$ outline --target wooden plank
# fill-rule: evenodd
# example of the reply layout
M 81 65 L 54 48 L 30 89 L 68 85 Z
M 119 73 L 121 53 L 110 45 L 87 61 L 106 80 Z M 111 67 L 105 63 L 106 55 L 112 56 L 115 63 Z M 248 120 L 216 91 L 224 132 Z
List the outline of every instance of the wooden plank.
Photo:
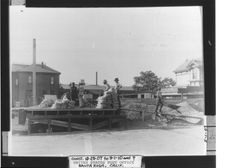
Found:
M 71 118 L 69 118 L 68 121 L 68 132 L 71 132 Z
M 89 126 L 82 124 L 72 123 L 71 121 L 71 128 L 82 130 L 89 130 Z M 51 120 L 51 125 L 53 125 L 63 127 L 68 128 L 68 122 L 55 120 Z M 45 120 L 39 120 L 38 122 L 40 123 L 47 124 L 47 121 Z
M 102 121 L 94 125 L 93 124 L 93 129 L 96 129 L 109 125 L 109 121 L 111 123 L 115 123 L 121 121 L 121 119 L 110 119 L 110 121 L 108 120 Z
M 62 115 L 58 116 L 54 115 L 43 116 L 37 115 L 39 116 L 32 116 L 28 115 L 27 118 L 30 119 L 37 120 L 42 119 L 40 120 L 49 119 L 68 119 L 69 117 L 72 118 L 79 118 L 88 119 L 92 117 L 93 118 L 104 118 L 102 119 L 107 118 L 122 118 L 122 116 L 118 115 L 98 115 L 94 116 L 84 115 L 80 116 L 82 115 L 71 115 L 73 116 L 66 115 Z
M 98 123 L 93 126 L 93 129 L 96 129 L 101 128 L 108 125 L 108 121 L 106 120 L 107 121 L 103 121 Z
M 82 108 L 66 109 L 59 109 L 43 108 L 37 108 L 33 109 L 24 109 L 24 110 L 29 112 L 36 111 L 44 112 L 47 111 L 56 111 L 63 112 L 67 111 L 65 112 L 70 111 L 70 112 L 79 111 L 77 112 L 81 111 L 85 112 L 94 111 L 98 112 L 98 111 L 102 112 L 103 111 L 114 111 L 118 110 L 113 108 L 111 109 L 105 109 L 89 108 Z

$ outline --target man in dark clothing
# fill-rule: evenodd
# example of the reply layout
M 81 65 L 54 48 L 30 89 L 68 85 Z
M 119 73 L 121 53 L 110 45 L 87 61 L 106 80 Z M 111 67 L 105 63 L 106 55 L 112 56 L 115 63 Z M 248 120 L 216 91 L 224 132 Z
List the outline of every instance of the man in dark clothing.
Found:
M 114 80 L 116 84 L 115 89 L 117 95 L 117 99 L 119 104 L 119 108 L 121 108 L 120 94 L 119 96 L 120 93 L 120 89 L 122 88 L 122 86 L 119 82 L 119 79 L 118 78 L 114 78 L 116 79 Z
M 84 107 L 84 100 L 83 99 L 85 91 L 84 88 L 85 84 L 84 80 L 80 80 L 82 81 L 79 83 L 78 89 L 78 93 L 79 107 Z
M 78 92 L 74 82 L 73 82 L 70 89 L 70 98 L 73 102 L 74 100 L 77 106 L 78 103 L 77 102 L 78 95 Z
M 156 116 L 161 117 L 161 113 L 163 105 L 163 100 L 161 90 L 161 89 L 159 86 L 157 93 L 156 97 L 157 95 L 157 101 L 156 108 L 155 112 Z M 159 111 L 158 113 L 158 109 L 160 107 Z

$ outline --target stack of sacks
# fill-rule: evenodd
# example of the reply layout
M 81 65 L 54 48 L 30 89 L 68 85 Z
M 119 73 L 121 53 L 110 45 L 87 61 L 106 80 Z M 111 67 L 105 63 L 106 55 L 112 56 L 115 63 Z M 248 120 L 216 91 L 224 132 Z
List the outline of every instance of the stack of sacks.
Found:
M 43 100 L 39 105 L 40 108 L 46 108 L 51 107 L 54 103 L 55 102 L 51 99 L 43 99 Z
M 105 91 L 103 96 L 98 97 L 97 101 L 97 105 L 96 108 L 101 109 L 119 108 L 119 104 L 117 95 L 114 90 L 114 89 L 111 88 L 110 90 L 106 91 Z
M 113 108 L 112 107 L 112 98 L 110 92 L 106 91 L 108 92 L 104 92 L 104 95 L 99 97 L 98 97 L 97 101 L 97 105 L 96 108 L 101 109 Z
M 70 109 L 75 107 L 75 102 L 73 101 L 69 101 L 71 100 L 67 99 L 66 95 L 65 95 L 62 100 L 56 100 L 54 104 L 52 105 L 51 109 Z

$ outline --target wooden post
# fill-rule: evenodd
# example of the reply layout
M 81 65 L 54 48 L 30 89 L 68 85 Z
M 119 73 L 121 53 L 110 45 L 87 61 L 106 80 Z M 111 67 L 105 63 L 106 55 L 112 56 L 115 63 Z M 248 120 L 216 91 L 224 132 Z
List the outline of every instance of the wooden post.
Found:
M 47 132 L 50 133 L 53 131 L 50 129 L 52 129 L 51 126 L 51 119 L 48 119 L 48 128 Z
M 90 117 L 90 121 L 89 126 L 91 131 L 93 128 L 93 119 L 94 118 Z
M 145 110 L 142 110 L 142 121 L 144 122 Z
M 112 118 L 110 118 L 108 119 L 109 125 L 109 129 L 113 128 L 112 127 Z
M 71 118 L 69 118 L 68 121 L 68 132 L 71 132 Z
M 31 132 L 31 122 L 29 118 L 28 120 L 28 134 L 32 133 Z

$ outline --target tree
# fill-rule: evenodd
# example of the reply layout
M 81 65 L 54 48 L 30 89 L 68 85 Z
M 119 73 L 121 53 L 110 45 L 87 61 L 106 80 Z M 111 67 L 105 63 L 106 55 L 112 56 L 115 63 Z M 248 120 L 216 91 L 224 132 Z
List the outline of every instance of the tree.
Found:
M 160 81 L 156 74 L 151 71 L 147 71 L 143 72 L 140 72 L 140 76 L 138 76 L 134 77 L 135 84 L 133 86 L 134 89 L 138 91 L 147 91 L 152 92 L 156 91 L 159 85 Z
M 160 84 L 161 88 L 165 88 L 171 86 L 175 86 L 176 84 L 176 82 L 171 78 L 167 77 L 162 80 L 160 80 Z
M 158 87 L 165 88 L 171 86 L 173 86 L 177 83 L 171 78 L 167 77 L 162 80 L 153 72 L 151 71 L 147 71 L 143 72 L 144 71 L 140 72 L 140 76 L 138 76 L 134 77 L 135 85 L 134 83 L 133 87 L 136 91 L 147 92 L 154 92 L 156 91 Z

